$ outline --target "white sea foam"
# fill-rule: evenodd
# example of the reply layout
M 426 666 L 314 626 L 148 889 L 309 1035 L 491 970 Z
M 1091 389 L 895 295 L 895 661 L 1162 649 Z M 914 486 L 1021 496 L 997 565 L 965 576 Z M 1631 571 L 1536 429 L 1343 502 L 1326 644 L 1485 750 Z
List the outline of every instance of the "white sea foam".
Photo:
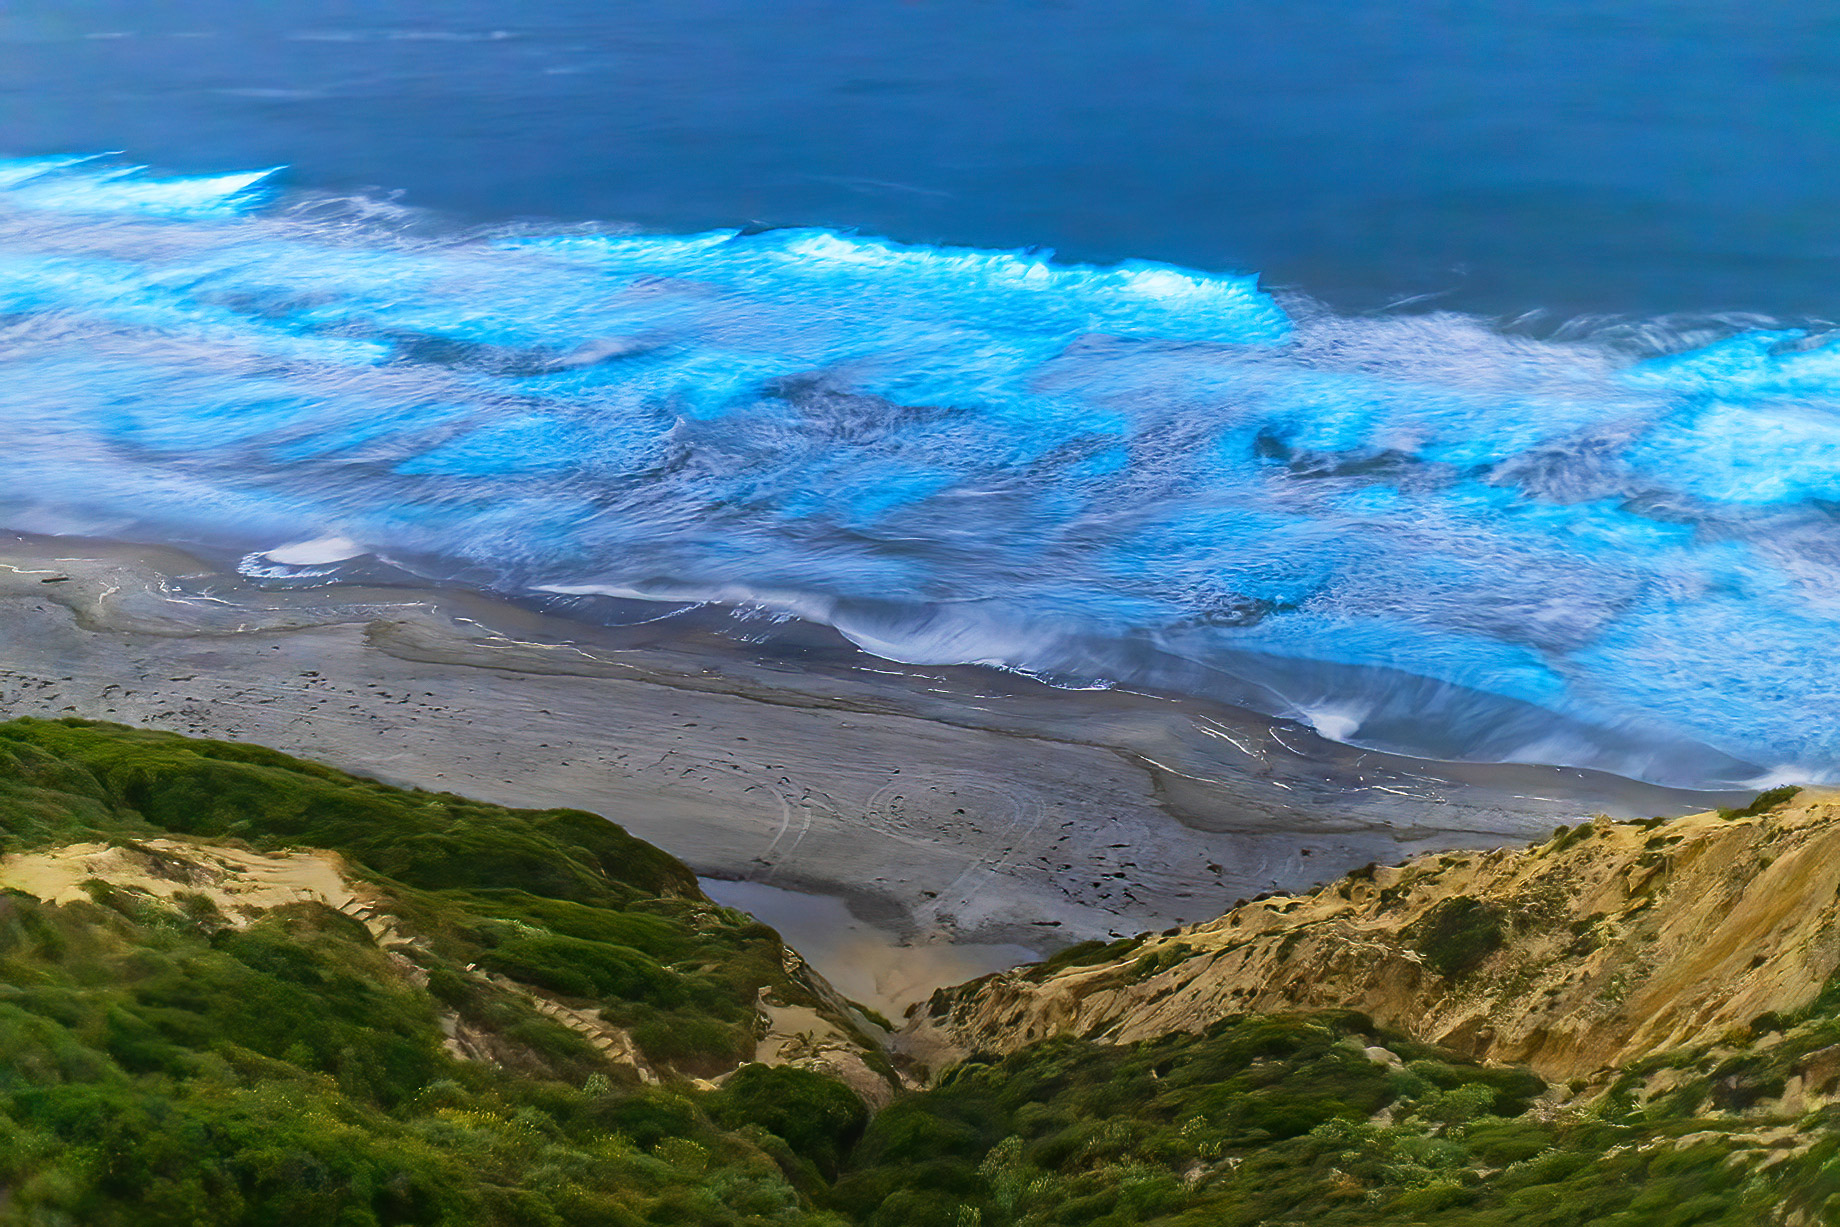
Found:
M 1305 722 L 1319 734 L 1331 740 L 1348 741 L 1355 739 L 1370 709 L 1364 705 L 1350 704 L 1315 707 L 1301 713 Z
M 206 176 L 159 177 L 146 174 L 147 166 L 110 166 L 99 161 L 105 154 L 0 162 L 0 190 L 5 190 L 5 203 L 16 208 L 98 214 L 124 213 L 192 219 L 236 215 L 261 202 L 256 190 L 284 167 Z
M 316 566 L 348 560 L 370 552 L 366 547 L 344 536 L 328 535 L 267 550 L 264 555 L 269 561 L 289 566 Z
M 173 176 L 78 156 L 0 162 L 1 420 L 15 465 L 36 480 L 0 498 L 6 524 L 107 524 L 112 532 L 211 543 L 248 555 L 250 574 L 334 578 L 357 553 L 379 550 L 445 578 L 511 591 L 733 604 L 832 625 L 865 650 L 905 663 L 987 663 L 1068 683 L 1193 689 L 1309 721 L 1326 736 L 1450 756 L 1541 754 L 1670 780 L 1750 778 L 1761 762 L 1840 766 L 1840 720 L 1821 661 L 1840 632 L 1840 345 L 1779 326 L 1672 334 L 1652 324 L 1633 358 L 1627 336 L 1536 341 L 1457 314 L 1348 318 L 1296 301 L 1287 314 L 1250 276 L 1148 265 L 1073 266 L 1040 254 L 923 246 L 818 230 L 663 235 L 587 232 L 452 233 L 377 201 L 266 201 L 273 173 Z M 1670 334 L 1698 348 L 1656 358 Z

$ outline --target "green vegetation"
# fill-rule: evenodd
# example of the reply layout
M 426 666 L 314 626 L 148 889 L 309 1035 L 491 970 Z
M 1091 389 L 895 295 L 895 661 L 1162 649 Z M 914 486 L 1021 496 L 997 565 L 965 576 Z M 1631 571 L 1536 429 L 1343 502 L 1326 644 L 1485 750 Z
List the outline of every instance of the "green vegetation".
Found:
M 1819 1210 L 1840 1187 L 1840 1132 L 1794 1163 L 1786 1179 L 1760 1173 L 1773 1154 L 1745 1133 L 1756 1126 L 1719 1113 L 1702 1088 L 1707 1116 L 1685 1101 L 1642 1106 L 1628 1085 L 1593 1108 L 1542 1112 L 1534 1103 L 1544 1086 L 1524 1070 L 1480 1067 L 1375 1029 L 1358 1015 L 1229 1018 L 1208 1031 L 1115 1048 L 1069 1037 L 1040 1043 L 1002 1061 L 970 1061 L 951 1071 L 934 1091 L 899 1102 L 876 1118 L 834 1191 L 832 1203 L 869 1227 L 1017 1227 L 1056 1224 L 1182 1227 L 1682 1227 L 1689 1224 L 1747 1225 L 1775 1221 L 1794 1209 Z M 1782 1071 L 1758 1066 L 1754 1104 Z M 1373 1060 L 1363 1049 L 1383 1044 L 1401 1064 Z
M 239 927 L 203 893 L 155 897 L 94 881 L 87 900 L 59 905 L 0 891 L 0 1225 L 333 1224 L 804 1225 L 808 1227 L 1125 1227 L 1599 1227 L 1840 1222 L 1840 1108 L 1797 1096 L 1840 1091 L 1840 984 L 1795 1016 L 1764 1015 L 1717 1047 L 1649 1060 L 1575 1104 L 1522 1069 L 1480 1067 L 1345 1014 L 1229 1017 L 1205 1032 L 1117 1047 L 1069 1036 L 958 1065 L 874 1117 L 844 1084 L 809 1070 L 751 1064 L 757 994 L 837 1014 L 787 967 L 774 931 L 702 897 L 686 867 L 600 818 L 573 810 L 517 811 L 363 780 L 264 750 L 74 721 L 0 723 L 0 849 L 182 837 L 255 847 L 332 849 L 378 894 L 414 945 L 381 949 L 363 923 L 313 902 L 276 908 Z M 1471 972 L 1508 934 L 1493 904 L 1458 896 L 1425 917 L 1414 936 L 1429 965 L 1451 979 Z M 653 1084 L 538 1007 L 542 997 L 624 1029 L 662 1078 Z M 1131 959 L 1144 942 L 1133 939 L 1063 951 L 1052 967 Z M 1178 943 L 1136 956 L 1135 970 L 1150 975 L 1184 953 Z
M 1055 972 L 1072 967 L 1094 965 L 1111 961 L 1121 957 L 1142 944 L 1143 937 L 1128 937 L 1109 942 L 1090 940 L 1065 948 L 1033 968 L 1031 973 L 1035 979 L 1044 979 Z
M 812 1163 L 826 1178 L 834 1179 L 846 1153 L 861 1135 L 869 1115 L 860 1098 L 833 1080 L 802 1069 L 749 1064 L 738 1070 L 706 1106 L 713 1119 L 732 1128 L 755 1124 L 784 1140 L 795 1152 Z
M 1454 896 L 1439 903 L 1415 928 L 1412 934 L 1419 952 L 1434 971 L 1448 979 L 1458 979 L 1472 971 L 1500 947 L 1506 934 L 1499 907 L 1467 896 Z
M 1771 811 L 1785 804 L 1802 791 L 1798 786 L 1789 785 L 1775 788 L 1760 793 L 1747 805 L 1740 808 L 1721 808 L 1717 811 L 1721 817 L 1728 820 L 1739 817 L 1758 816 Z
M 282 909 L 244 931 L 228 931 L 141 903 L 132 916 L 83 904 L 55 908 L 15 894 L 0 901 L 0 1174 L 7 1196 L 0 1222 L 65 1224 L 566 1223 L 577 1224 L 813 1222 L 783 1173 L 772 1137 L 718 1128 L 687 1096 L 605 1076 L 566 1083 L 558 1075 L 596 1064 L 577 1036 L 501 999 L 502 1026 L 526 1048 L 519 1073 L 447 1057 L 433 1003 L 396 974 L 362 928 L 318 906 Z
M 23 720 L 0 725 L 0 839 L 8 852 L 91 841 L 125 844 L 165 836 L 335 850 L 390 900 L 390 909 L 420 941 L 412 963 L 378 948 L 362 924 L 316 903 L 277 908 L 244 929 L 230 926 L 205 896 L 178 897 L 176 905 L 95 883 L 91 901 L 55 906 L 15 892 L 0 896 L 0 1222 L 59 1224 L 446 1224 L 835 1223 L 809 1197 L 861 1127 L 864 1110 L 851 1091 L 819 1075 L 754 1067 L 719 1094 L 700 1094 L 676 1074 L 731 1069 L 752 1052 L 756 992 L 817 1009 L 823 1004 L 785 970 L 774 931 L 702 898 L 685 866 L 600 818 L 574 810 L 520 811 L 376 784 L 266 750 L 93 724 Z M 538 1011 L 522 983 L 625 1027 L 668 1080 L 648 1087 L 576 1032 Z M 443 1042 L 457 1027 L 492 1059 L 459 1059 Z M 760 1105 L 764 1087 L 801 1110 L 776 1114 Z
M 613 1023 L 634 1029 L 648 1055 L 690 1071 L 731 1067 L 750 1047 L 757 991 L 767 985 L 788 1004 L 819 1005 L 782 967 L 780 942 L 773 930 L 703 900 L 689 868 L 602 818 L 579 810 L 515 811 L 449 795 L 397 789 L 264 749 L 75 721 L 23 720 L 0 726 L 0 849 L 8 851 L 87 840 L 121 841 L 166 835 L 239 840 L 258 849 L 298 846 L 339 851 L 360 875 L 382 885 L 413 932 L 430 940 L 432 989 L 470 1021 L 481 1021 L 494 996 L 458 971 L 470 963 L 544 990 L 593 1003 Z

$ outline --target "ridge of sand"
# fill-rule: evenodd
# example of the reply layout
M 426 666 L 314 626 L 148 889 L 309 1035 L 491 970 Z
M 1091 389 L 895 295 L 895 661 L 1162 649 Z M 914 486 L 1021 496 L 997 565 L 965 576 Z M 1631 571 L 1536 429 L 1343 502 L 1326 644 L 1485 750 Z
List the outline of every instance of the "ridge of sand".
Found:
M 376 896 L 358 891 L 346 877 L 343 859 L 334 853 L 317 850 L 266 853 L 166 839 L 155 839 L 129 844 L 84 843 L 0 856 L 0 888 L 14 889 L 60 905 L 90 899 L 85 883 L 98 882 L 172 902 L 177 894 L 209 898 L 229 924 L 243 928 L 268 909 L 296 903 L 319 903 L 349 915 L 364 909 Z M 396 931 L 386 921 L 366 921 L 380 945 Z

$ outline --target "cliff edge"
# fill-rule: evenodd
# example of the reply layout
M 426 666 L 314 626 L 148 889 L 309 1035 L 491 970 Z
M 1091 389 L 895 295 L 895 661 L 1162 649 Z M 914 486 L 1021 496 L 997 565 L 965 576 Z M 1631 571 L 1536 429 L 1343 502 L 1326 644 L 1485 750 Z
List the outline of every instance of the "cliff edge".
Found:
M 1551 1081 L 1593 1080 L 1648 1054 L 1709 1043 L 1766 1015 L 1807 1006 L 1840 964 L 1840 794 L 1778 790 L 1748 808 L 1637 822 L 1592 821 L 1527 848 L 1424 856 L 1397 867 L 1367 867 L 1309 893 L 1244 902 L 1215 921 L 1103 946 L 1076 947 L 1049 961 L 944 990 L 912 1010 L 900 1040 L 906 1052 L 936 1069 L 975 1053 L 1008 1053 L 1057 1034 L 1125 1045 L 1177 1032 L 1198 1033 L 1228 1016 L 1348 1009 L 1367 1014 L 1378 1025 L 1486 1062 L 1524 1064 Z

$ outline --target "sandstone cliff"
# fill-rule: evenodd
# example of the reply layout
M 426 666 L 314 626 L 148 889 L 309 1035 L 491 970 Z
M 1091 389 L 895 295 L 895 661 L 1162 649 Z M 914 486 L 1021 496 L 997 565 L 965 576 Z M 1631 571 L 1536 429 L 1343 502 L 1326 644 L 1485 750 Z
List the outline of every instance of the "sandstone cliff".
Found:
M 1364 869 L 1307 894 L 1245 902 L 1215 921 L 1061 957 L 942 991 L 912 1012 L 900 1040 L 909 1054 L 936 1069 L 974 1052 L 1007 1053 L 1050 1035 L 1071 1034 L 1122 1044 L 1176 1032 L 1197 1032 L 1230 1015 L 1338 1009 L 1361 1010 L 1383 1026 L 1489 1061 L 1525 1064 L 1549 1080 L 1587 1079 L 1650 1053 L 1707 1043 L 1770 1014 L 1807 1005 L 1840 964 L 1840 795 L 1804 793 L 1748 809 L 1626 824 L 1600 819 L 1527 848 L 1426 856 L 1397 867 Z

